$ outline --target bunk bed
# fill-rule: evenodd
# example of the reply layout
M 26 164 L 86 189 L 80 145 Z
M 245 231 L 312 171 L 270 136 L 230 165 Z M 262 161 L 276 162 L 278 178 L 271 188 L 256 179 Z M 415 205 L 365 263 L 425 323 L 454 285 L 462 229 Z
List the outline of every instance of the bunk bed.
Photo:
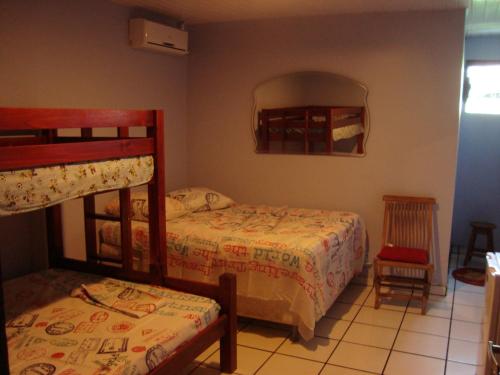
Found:
M 46 208 L 48 258 L 50 269 L 3 282 L 0 296 L 0 373 L 41 374 L 85 374 L 89 373 L 136 374 L 177 374 L 215 341 L 221 340 L 221 371 L 232 372 L 236 369 L 236 280 L 233 274 L 220 275 L 218 286 L 166 277 L 166 260 L 164 254 L 166 243 L 164 189 L 163 111 L 154 110 L 109 110 L 0 108 L 0 216 Z M 102 216 L 90 213 L 95 205 L 95 194 L 119 188 L 121 238 L 122 250 L 120 259 L 108 259 L 98 254 L 94 223 Z M 132 268 L 130 187 L 147 183 L 149 206 L 149 265 L 146 272 L 136 271 Z M 86 261 L 65 258 L 60 201 L 83 196 L 85 209 Z M 93 137 L 93 129 L 117 128 L 118 137 Z M 129 127 L 146 127 L 146 137 L 129 137 Z M 79 137 L 64 137 L 58 134 L 58 129 L 81 129 Z
M 365 258 L 365 230 L 363 221 L 358 214 L 348 212 L 239 204 L 217 192 L 206 188 L 186 188 L 169 193 L 165 199 L 170 206 L 173 201 L 184 202 L 188 206 L 185 210 L 167 218 L 167 259 L 169 276 L 204 282 L 213 282 L 221 273 L 232 272 L 238 276 L 237 307 L 238 315 L 286 324 L 290 326 L 306 340 L 313 338 L 316 321 L 323 317 L 352 278 L 363 269 Z M 137 260 L 135 266 L 141 269 L 149 257 L 147 242 L 147 199 L 141 192 L 133 192 L 132 199 L 135 215 L 132 224 L 134 254 Z M 99 229 L 100 253 L 109 257 L 120 256 L 120 229 L 116 222 L 104 221 Z M 106 213 L 119 217 L 119 206 L 114 198 L 104 208 Z
M 256 132 L 257 140 L 257 151 L 262 152 L 285 152 L 288 145 L 288 152 L 299 153 L 330 154 L 336 152 L 351 152 L 351 150 L 345 150 L 339 141 L 353 139 L 354 153 L 364 154 L 365 111 L 364 107 L 318 106 L 303 106 L 298 107 L 267 108 L 260 110 L 258 114 L 258 127 Z

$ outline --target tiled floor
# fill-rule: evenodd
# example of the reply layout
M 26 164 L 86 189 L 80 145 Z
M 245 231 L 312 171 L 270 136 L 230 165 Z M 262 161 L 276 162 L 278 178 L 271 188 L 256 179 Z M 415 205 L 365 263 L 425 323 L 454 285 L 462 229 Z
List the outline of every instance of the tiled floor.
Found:
M 238 337 L 238 367 L 235 374 L 281 375 L 299 375 L 348 375 L 379 374 L 396 375 L 463 375 L 482 374 L 484 370 L 481 336 L 483 318 L 484 288 L 472 286 L 456 281 L 450 276 L 448 283 L 448 297 L 431 296 L 427 316 L 420 315 L 418 304 L 387 300 L 378 311 L 373 308 L 374 294 L 372 286 L 351 284 L 317 326 L 314 339 L 308 342 L 294 342 L 289 339 L 290 331 L 281 326 L 263 322 L 251 321 L 241 322 Z M 219 345 L 215 344 L 201 355 L 184 373 L 195 375 L 219 375 Z M 450 268 L 456 267 L 458 261 L 461 265 L 462 257 L 452 253 L 450 261 Z

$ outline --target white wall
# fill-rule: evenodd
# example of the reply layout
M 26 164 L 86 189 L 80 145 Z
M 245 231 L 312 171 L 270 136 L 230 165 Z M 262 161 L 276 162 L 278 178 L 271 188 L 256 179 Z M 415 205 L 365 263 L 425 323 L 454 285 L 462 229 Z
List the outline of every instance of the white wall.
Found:
M 495 223 L 500 229 L 500 115 L 483 115 L 462 113 L 460 128 L 455 200 L 453 220 L 452 242 L 458 245 L 467 246 L 470 230 L 469 221 L 487 221 Z M 465 49 L 465 60 L 493 60 L 500 61 L 500 36 L 477 36 L 466 38 Z M 498 228 L 494 233 L 494 241 L 495 249 L 500 250 L 500 232 Z M 476 243 L 480 246 L 485 246 L 484 236 Z
M 63 0 L 1 0 L 0 8 L 0 106 L 26 107 L 123 108 L 165 109 L 166 113 L 165 143 L 166 151 L 166 176 L 167 190 L 185 186 L 187 179 L 186 108 L 187 62 L 186 58 L 131 49 L 128 45 L 128 21 L 130 9 L 103 0 L 70 1 Z M 41 265 L 37 261 L 35 265 L 30 257 L 29 248 L 33 248 L 33 253 L 41 253 L 44 247 L 39 239 L 43 230 L 43 212 L 38 212 L 13 218 L 0 218 L 0 234 L 4 277 L 10 277 Z
M 387 193 L 432 196 L 437 198 L 438 254 L 435 261 L 437 268 L 436 281 L 445 286 L 450 238 L 459 114 L 460 76 L 462 62 L 464 11 L 352 15 L 204 25 L 194 27 L 190 35 L 192 44 L 188 73 L 188 160 L 190 185 L 206 185 L 223 192 L 242 202 L 358 211 L 366 220 L 371 246 L 371 258 L 379 248 L 383 212 L 382 195 Z M 252 91 L 259 83 L 277 75 L 300 70 L 330 71 L 348 76 L 368 86 L 371 130 L 367 144 L 367 156 L 363 158 L 322 156 L 266 155 L 255 154 L 251 133 Z

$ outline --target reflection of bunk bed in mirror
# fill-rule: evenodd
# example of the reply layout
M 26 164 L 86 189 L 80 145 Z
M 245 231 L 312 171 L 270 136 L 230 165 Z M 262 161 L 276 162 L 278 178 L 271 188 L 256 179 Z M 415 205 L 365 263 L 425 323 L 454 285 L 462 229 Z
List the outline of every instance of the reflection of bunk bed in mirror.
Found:
M 365 111 L 364 107 L 316 106 L 304 106 L 300 107 L 273 108 L 260 110 L 258 114 L 258 127 L 256 131 L 258 147 L 258 152 L 269 153 L 333 154 L 338 152 L 360 154 L 364 154 Z
M 49 266 L 54 269 L 3 282 L 4 289 L 0 287 L 0 373 L 82 373 L 133 373 L 178 374 L 217 339 L 221 342 L 221 370 L 232 373 L 236 367 L 236 283 L 234 275 L 224 274 L 219 279 L 219 286 L 166 277 L 165 238 L 163 111 L 79 110 L 57 109 L 24 109 L 0 108 L 0 216 L 46 208 Z M 96 251 L 95 220 L 110 218 L 94 214 L 94 194 L 115 189 L 120 191 L 120 221 L 123 254 L 119 260 L 100 257 Z M 130 187 L 148 183 L 150 256 L 149 272 L 134 271 L 132 265 Z M 84 196 L 86 244 L 86 261 L 65 258 L 62 229 L 61 201 Z M 85 290 L 82 279 L 100 288 L 123 289 L 118 298 L 119 305 L 107 305 L 101 294 L 94 295 L 91 289 Z M 118 137 L 93 137 L 93 128 L 117 128 Z M 81 129 L 81 137 L 62 137 L 57 134 L 58 129 Z M 146 127 L 147 137 L 129 137 L 128 128 Z M 174 309 L 196 302 L 199 313 L 180 313 Z M 123 322 L 135 314 L 143 319 L 127 325 Z M 162 302 L 138 305 L 137 298 Z M 70 287 L 79 288 L 79 298 L 69 294 Z M 42 295 L 49 293 L 52 300 L 42 302 Z M 138 328 L 146 323 L 154 328 L 146 330 Z M 115 325 L 109 324 L 114 316 L 119 318 Z M 11 288 L 20 290 L 19 294 L 11 294 Z M 53 305 L 65 302 L 65 306 Z

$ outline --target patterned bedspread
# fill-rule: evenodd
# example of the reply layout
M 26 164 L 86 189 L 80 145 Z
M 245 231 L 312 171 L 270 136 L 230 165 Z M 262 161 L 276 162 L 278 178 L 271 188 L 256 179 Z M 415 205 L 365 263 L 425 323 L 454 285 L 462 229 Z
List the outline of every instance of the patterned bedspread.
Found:
M 88 163 L 66 164 L 47 167 L 0 172 L 0 216 L 11 215 L 43 208 L 60 203 L 66 200 L 73 199 L 97 192 L 141 185 L 147 182 L 152 178 L 154 170 L 154 162 L 151 156 L 118 159 Z
M 189 339 L 217 318 L 220 307 L 215 301 L 206 298 L 165 289 L 63 270 L 54 269 L 33 274 L 5 282 L 6 326 L 11 374 L 29 375 L 34 374 L 53 375 L 120 374 L 136 375 L 146 374 L 175 350 L 180 344 Z
M 299 317 L 298 331 L 306 340 L 313 336 L 315 322 L 321 318 L 354 275 L 362 270 L 364 258 L 365 231 L 362 219 L 355 213 L 280 207 L 238 205 L 225 209 L 188 214 L 182 217 L 167 221 L 168 275 L 175 277 L 215 283 L 219 275 L 225 272 L 237 273 L 238 280 L 238 295 L 261 300 L 286 302 L 289 313 Z M 148 245 L 148 232 L 147 223 L 133 221 L 133 249 L 147 251 Z M 116 246 L 120 244 L 119 223 L 105 222 L 101 230 L 101 235 L 105 243 Z

